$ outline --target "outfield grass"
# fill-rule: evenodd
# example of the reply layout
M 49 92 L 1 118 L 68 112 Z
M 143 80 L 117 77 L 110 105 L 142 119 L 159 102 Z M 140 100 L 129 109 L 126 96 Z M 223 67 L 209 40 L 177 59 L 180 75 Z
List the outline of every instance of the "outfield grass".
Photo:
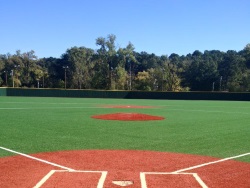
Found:
M 233 156 L 250 152 L 250 102 L 222 101 L 200 101 L 154 100 L 101 99 L 69 98 L 7 97 L 0 97 L 0 146 L 26 153 L 33 153 L 62 150 L 108 149 L 118 149 L 151 150 L 184 153 L 212 156 L 223 158 Z M 133 112 L 161 116 L 167 119 L 160 121 L 112 121 L 92 119 L 92 115 L 111 113 L 116 113 L 119 112 Z M 146 109 L 126 109 L 102 108 L 104 104 L 111 105 L 144 105 L 155 106 L 158 108 Z M 250 155 L 236 159 L 250 163 Z M 0 149 L 0 157 L 11 155 L 13 154 Z

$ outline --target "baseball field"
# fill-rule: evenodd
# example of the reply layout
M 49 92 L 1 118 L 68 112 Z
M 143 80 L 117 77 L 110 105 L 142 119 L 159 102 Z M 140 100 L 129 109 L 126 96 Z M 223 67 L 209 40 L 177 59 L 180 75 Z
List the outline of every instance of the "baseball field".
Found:
M 250 187 L 250 102 L 230 101 L 154 100 L 119 99 L 68 98 L 16 97 L 0 97 L 0 187 L 34 187 L 38 188 L 57 187 L 95 187 L 100 188 L 105 187 L 140 187 L 144 188 L 167 187 Z

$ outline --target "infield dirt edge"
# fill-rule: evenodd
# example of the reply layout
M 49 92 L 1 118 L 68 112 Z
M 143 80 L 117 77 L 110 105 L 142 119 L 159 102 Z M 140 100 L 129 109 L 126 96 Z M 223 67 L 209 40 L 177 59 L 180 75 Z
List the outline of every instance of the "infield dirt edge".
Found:
M 63 151 L 32 154 L 32 156 L 57 163 L 78 170 L 93 170 L 108 171 L 107 181 L 104 187 L 115 187 L 111 182 L 115 180 L 133 180 L 135 188 L 141 183 L 136 179 L 139 172 L 148 172 L 152 171 L 163 172 L 171 172 L 191 166 L 217 160 L 217 158 L 187 154 L 134 150 L 77 150 L 75 151 Z M 0 173 L 1 187 L 4 187 L 10 183 L 19 184 L 19 187 L 29 187 L 41 179 L 51 170 L 60 169 L 59 168 L 20 156 L 8 157 L 0 158 L 0 167 L 3 173 Z M 247 175 L 249 172 L 250 164 L 231 160 L 187 171 L 188 172 L 197 173 L 209 187 L 236 187 L 234 186 L 247 187 L 250 182 Z M 152 186 L 155 182 L 151 182 Z

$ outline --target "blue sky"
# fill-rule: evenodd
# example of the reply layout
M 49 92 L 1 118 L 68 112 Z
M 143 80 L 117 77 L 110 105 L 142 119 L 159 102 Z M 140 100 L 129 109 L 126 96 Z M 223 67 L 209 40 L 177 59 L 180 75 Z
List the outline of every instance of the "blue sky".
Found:
M 118 47 L 124 47 L 130 42 L 134 45 L 135 51 L 139 52 L 144 51 L 158 55 L 169 55 L 172 53 L 176 53 L 180 55 L 185 55 L 196 50 L 203 52 L 206 50 L 222 50 L 220 51 L 234 50 L 238 51 L 243 49 L 250 41 L 250 0 L 0 0 L 0 54 L 15 53 L 17 49 L 24 53 L 33 49 L 39 58 L 46 57 L 60 57 L 69 48 L 76 46 L 78 47 L 83 46 L 94 49 L 98 49 L 94 41 L 99 37 L 107 37 L 108 34 L 115 34 L 117 38 L 116 42 Z

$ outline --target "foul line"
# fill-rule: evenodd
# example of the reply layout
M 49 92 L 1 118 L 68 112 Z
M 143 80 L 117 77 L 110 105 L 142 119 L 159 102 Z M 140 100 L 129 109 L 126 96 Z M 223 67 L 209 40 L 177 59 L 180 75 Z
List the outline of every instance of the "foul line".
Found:
M 217 163 L 223 162 L 229 160 L 242 157 L 245 156 L 250 155 L 250 153 L 247 153 L 243 154 L 235 156 L 222 159 L 219 160 L 206 163 L 194 166 L 183 169 L 178 170 L 173 172 L 173 173 L 177 173 L 186 171 L 191 170 L 202 167 Z
M 76 170 L 60 165 L 59 165 L 55 163 L 54 163 L 41 159 L 35 157 L 22 153 L 6 148 L 0 146 L 0 149 L 11 152 L 12 153 L 14 153 L 28 158 L 44 163 L 57 167 L 68 170 L 69 171 L 74 171 Z

